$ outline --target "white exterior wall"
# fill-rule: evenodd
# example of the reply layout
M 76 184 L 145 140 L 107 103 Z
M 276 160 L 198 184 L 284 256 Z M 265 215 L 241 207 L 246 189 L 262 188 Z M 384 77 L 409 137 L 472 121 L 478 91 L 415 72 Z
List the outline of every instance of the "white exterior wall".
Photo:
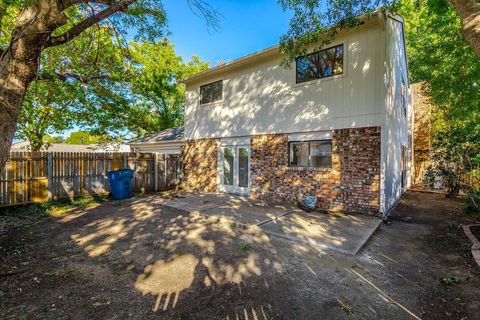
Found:
M 182 146 L 186 143 L 182 141 L 180 142 L 174 142 L 152 143 L 131 143 L 132 148 L 133 148 L 139 152 L 151 153 L 168 154 L 180 154 Z
M 411 95 L 409 88 L 408 69 L 405 48 L 403 25 L 403 18 L 396 16 L 387 18 L 386 25 L 386 76 L 385 81 L 387 92 L 385 103 L 386 109 L 386 130 L 382 130 L 382 167 L 383 185 L 381 188 L 384 206 L 380 211 L 386 214 L 397 201 L 400 197 L 403 191 L 401 187 L 401 145 L 407 147 L 407 159 L 410 159 L 411 149 L 409 138 L 412 112 Z M 407 115 L 405 118 L 402 113 L 402 77 L 407 85 Z
M 385 51 L 383 27 L 375 17 L 375 22 L 341 35 L 327 47 L 343 43 L 345 52 L 344 61 L 345 67 L 344 74 L 324 79 L 316 80 L 300 84 L 295 84 L 295 68 L 293 62 L 291 70 L 280 66 L 281 58 L 278 54 L 236 69 L 224 72 L 219 76 L 204 78 L 200 81 L 187 84 L 185 116 L 185 129 L 186 139 L 249 136 L 253 134 L 305 132 L 354 127 L 381 126 L 385 120 L 385 99 L 384 72 Z M 206 105 L 199 105 L 199 86 L 209 83 L 224 79 L 223 101 Z

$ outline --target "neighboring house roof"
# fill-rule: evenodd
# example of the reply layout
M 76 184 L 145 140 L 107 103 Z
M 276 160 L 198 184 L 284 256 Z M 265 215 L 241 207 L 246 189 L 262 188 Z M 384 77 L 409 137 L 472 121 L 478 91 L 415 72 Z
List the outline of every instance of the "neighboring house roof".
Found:
M 134 144 L 155 143 L 167 142 L 180 141 L 184 141 L 184 126 L 180 126 L 161 131 L 157 133 L 150 135 L 131 141 L 130 144 Z
M 90 144 L 86 145 L 70 144 L 60 144 L 52 143 L 47 150 L 44 146 L 40 151 L 57 152 L 119 152 L 130 152 L 130 146 L 125 144 L 115 145 L 112 144 L 108 145 L 102 145 Z M 28 151 L 30 145 L 28 141 L 21 142 L 12 144 L 11 151 L 14 152 Z

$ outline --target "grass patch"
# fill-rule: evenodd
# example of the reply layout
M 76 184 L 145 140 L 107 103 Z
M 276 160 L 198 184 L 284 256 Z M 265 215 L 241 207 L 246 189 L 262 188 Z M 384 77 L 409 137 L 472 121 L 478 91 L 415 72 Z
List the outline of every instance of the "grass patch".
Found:
M 73 269 L 68 271 L 64 274 L 64 278 L 68 280 L 75 281 L 79 281 L 82 279 L 83 275 L 83 273 L 79 270 Z
M 0 208 L 0 234 L 12 227 L 26 230 L 28 231 L 32 224 L 39 219 L 50 216 L 61 216 L 70 213 L 75 210 L 81 208 L 86 208 L 98 206 L 101 203 L 109 200 L 108 196 L 92 196 L 73 199 L 59 200 L 51 201 L 43 203 L 37 203 L 10 207 Z
M 480 214 L 480 189 L 478 189 L 468 193 L 464 210 L 466 214 L 472 215 L 476 215 Z
M 252 250 L 254 247 L 254 246 L 250 244 L 246 244 L 241 246 L 241 250 L 245 252 Z
M 458 284 L 460 282 L 458 278 L 456 277 L 448 277 L 440 279 L 441 284 L 445 285 L 446 286 L 452 286 Z

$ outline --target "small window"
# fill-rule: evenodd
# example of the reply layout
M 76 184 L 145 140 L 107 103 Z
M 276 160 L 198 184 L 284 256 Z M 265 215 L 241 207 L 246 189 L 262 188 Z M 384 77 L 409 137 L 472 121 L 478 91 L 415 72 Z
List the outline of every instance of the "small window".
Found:
M 200 97 L 201 95 L 200 102 L 201 104 L 205 104 L 223 100 L 223 80 L 219 80 L 221 81 L 214 82 L 206 85 L 202 85 L 200 88 Z
M 405 118 L 407 114 L 407 88 L 405 82 L 405 81 L 402 77 L 402 89 L 401 87 L 402 93 L 402 102 L 401 100 L 402 106 L 402 114 Z
M 296 82 L 300 83 L 316 79 L 329 77 L 336 75 L 343 74 L 343 45 L 339 45 L 334 47 L 326 49 L 316 52 L 297 58 L 296 63 Z
M 296 167 L 313 167 L 330 168 L 332 163 L 332 140 L 318 140 L 316 141 L 311 141 L 289 142 L 289 166 Z

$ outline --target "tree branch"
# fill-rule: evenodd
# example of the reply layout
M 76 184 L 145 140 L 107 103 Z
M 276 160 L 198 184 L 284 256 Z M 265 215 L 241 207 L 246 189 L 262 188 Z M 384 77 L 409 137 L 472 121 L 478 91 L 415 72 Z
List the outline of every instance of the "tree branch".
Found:
M 207 27 L 216 32 L 219 30 L 219 23 L 220 15 L 218 11 L 210 4 L 205 0 L 186 0 L 192 12 L 199 17 L 204 19 L 207 23 Z
M 84 76 L 74 72 L 75 71 L 66 71 L 66 72 L 51 74 L 39 74 L 37 78 L 37 80 L 57 80 L 66 81 L 69 79 L 74 79 L 80 82 L 84 83 L 88 83 L 91 81 L 103 79 L 109 79 L 109 77 L 105 75 L 89 76 Z
M 90 27 L 109 17 L 115 13 L 125 11 L 128 7 L 130 5 L 138 0 L 121 0 L 123 1 L 116 2 L 105 9 L 97 13 L 82 21 L 75 25 L 67 31 L 60 35 L 55 37 L 51 37 L 47 43 L 47 47 L 59 45 L 67 42 L 79 35 L 84 31 Z

